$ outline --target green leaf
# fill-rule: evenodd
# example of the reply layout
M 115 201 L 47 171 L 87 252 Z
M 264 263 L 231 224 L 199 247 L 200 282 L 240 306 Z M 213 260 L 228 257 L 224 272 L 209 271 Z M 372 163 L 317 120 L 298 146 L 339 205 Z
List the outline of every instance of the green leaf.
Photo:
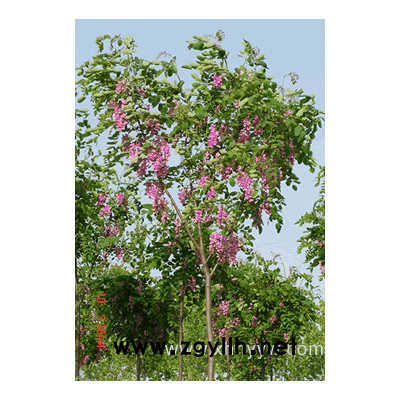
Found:
M 150 204 L 143 204 L 143 209 L 144 207 L 147 211 L 147 213 L 153 213 L 153 206 Z
M 80 103 L 84 101 L 86 97 L 84 96 L 82 96 L 78 98 L 77 102 Z
M 233 187 L 234 187 L 236 183 L 234 178 L 230 178 L 229 180 L 229 184 Z
M 201 82 L 201 80 L 197 74 L 193 73 L 190 75 L 196 80 Z
M 295 135 L 298 136 L 301 134 L 302 130 L 303 129 L 299 126 L 296 126 L 296 128 L 294 130 Z
M 246 104 L 249 99 L 250 98 L 247 98 L 243 99 L 241 102 L 240 100 L 239 107 L 241 107 L 245 104 Z
M 129 35 L 124 39 L 124 44 L 129 47 L 130 47 L 133 39 L 133 37 Z
M 197 43 L 193 44 L 193 48 L 196 50 L 202 50 L 204 48 L 204 44 L 201 42 L 195 42 Z

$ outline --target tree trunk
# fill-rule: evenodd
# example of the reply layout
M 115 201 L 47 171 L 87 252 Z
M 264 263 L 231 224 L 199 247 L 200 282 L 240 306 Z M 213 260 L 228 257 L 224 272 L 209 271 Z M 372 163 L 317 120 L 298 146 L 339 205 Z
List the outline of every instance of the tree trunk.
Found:
M 205 286 L 206 308 L 206 319 L 207 339 L 209 343 L 214 344 L 212 328 L 212 321 L 211 298 L 211 277 L 209 273 L 205 273 Z M 210 357 L 211 350 L 209 345 L 208 347 L 208 381 L 214 381 L 214 357 Z
M 142 366 L 143 380 L 144 381 L 146 381 L 145 363 L 144 356 L 145 355 L 142 355 L 141 362 Z
M 77 315 L 77 320 L 76 339 L 76 353 L 75 358 L 76 356 L 75 372 L 75 376 L 79 381 L 80 363 L 80 304 L 78 300 L 76 309 Z
M 230 381 L 230 372 L 229 357 L 229 351 L 228 349 L 227 356 L 227 380 Z
M 76 377 L 78 381 L 79 380 L 80 360 L 80 346 L 81 348 L 80 341 L 80 305 L 78 287 L 78 277 L 77 264 L 77 260 L 75 257 L 75 294 L 76 308 L 77 318 L 76 339 L 76 352 L 75 356 L 76 360 L 75 369 L 75 379 Z
M 264 381 L 265 381 L 265 363 L 264 356 L 262 356 L 262 361 L 261 376 L 261 380 Z
M 183 334 L 183 311 L 184 299 L 184 295 L 183 292 L 180 301 L 180 310 L 179 329 L 179 371 L 178 380 L 182 382 L 182 361 L 183 363 L 182 356 L 182 350 L 181 350 Z
M 140 381 L 140 352 L 138 352 L 137 357 L 137 361 L 136 376 L 136 380 L 139 381 Z

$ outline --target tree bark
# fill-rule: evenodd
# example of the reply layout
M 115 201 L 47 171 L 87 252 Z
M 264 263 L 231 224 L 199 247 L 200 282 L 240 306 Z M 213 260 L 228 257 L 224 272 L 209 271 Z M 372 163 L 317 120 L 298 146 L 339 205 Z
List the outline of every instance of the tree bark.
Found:
M 202 236 L 201 224 L 199 221 L 197 227 L 198 227 L 199 243 L 197 243 L 185 221 L 177 205 L 172 196 L 166 188 L 161 180 L 159 179 L 160 182 L 167 195 L 170 199 L 172 204 L 181 220 L 182 224 L 195 248 L 199 252 L 201 260 L 203 271 L 205 278 L 206 316 L 207 339 L 213 346 L 214 342 L 213 340 L 212 323 L 211 296 L 211 279 L 217 266 L 215 266 L 211 273 L 208 267 L 208 260 L 211 256 L 211 252 L 208 259 L 206 257 L 204 248 L 204 244 Z M 210 348 L 208 345 L 208 381 L 214 381 L 214 357 L 210 357 Z
M 206 319 L 207 339 L 209 343 L 214 344 L 212 328 L 212 315 L 211 304 L 212 306 L 211 299 L 211 276 L 209 273 L 205 273 L 205 286 L 206 308 Z M 210 354 L 211 350 L 209 345 L 208 347 L 208 381 L 214 381 L 214 357 L 211 357 Z
M 227 380 L 230 381 L 230 372 L 229 357 L 229 350 L 227 353 Z
M 146 377 L 145 364 L 144 355 L 142 355 L 141 360 L 142 367 L 143 379 L 141 380 L 146 381 Z
M 76 356 L 75 372 L 75 376 L 79 381 L 80 363 L 80 304 L 78 301 L 76 310 L 77 314 L 77 320 L 76 339 L 76 351 L 75 358 Z
M 265 363 L 264 356 L 262 356 L 262 361 L 261 376 L 261 380 L 264 381 L 265 381 Z
M 137 357 L 137 361 L 136 376 L 136 380 L 139 381 L 140 381 L 140 354 L 138 351 Z
M 183 363 L 182 356 L 182 350 L 181 350 L 183 334 L 183 312 L 184 298 L 184 294 L 182 291 L 182 295 L 180 301 L 180 310 L 179 329 L 179 369 L 178 380 L 182 382 L 182 373 L 183 368 L 182 361 Z
M 80 365 L 80 305 L 78 289 L 78 280 L 77 263 L 77 259 L 75 257 L 75 296 L 76 308 L 77 318 L 76 339 L 76 352 L 75 356 L 76 360 L 75 367 L 75 379 L 76 377 L 78 381 L 79 379 Z

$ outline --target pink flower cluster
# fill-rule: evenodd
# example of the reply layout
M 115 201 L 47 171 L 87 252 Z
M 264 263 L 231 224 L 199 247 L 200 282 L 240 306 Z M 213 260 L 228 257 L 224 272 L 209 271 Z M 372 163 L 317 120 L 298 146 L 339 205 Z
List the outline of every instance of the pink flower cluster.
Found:
M 142 290 L 142 284 L 143 286 L 141 279 L 138 279 L 138 281 L 139 287 L 138 285 L 137 290 L 139 293 L 140 294 Z
M 106 226 L 104 232 L 104 236 L 109 237 L 114 236 L 118 236 L 120 233 L 120 227 L 118 223 L 117 225 L 113 226 Z
M 145 96 L 146 92 L 147 91 L 142 88 L 138 88 L 137 90 L 139 95 L 143 97 Z
M 210 177 L 205 175 L 202 175 L 200 179 L 199 184 L 200 187 L 204 187 L 206 184 L 206 180 L 210 180 Z
M 118 204 L 121 205 L 122 205 L 125 199 L 125 198 L 124 194 L 120 193 L 117 193 L 116 195 Z
M 193 293 L 196 289 L 196 278 L 193 277 L 192 279 L 188 279 L 188 282 L 182 285 L 179 291 L 179 297 L 182 297 L 186 290 L 188 286 L 191 288 L 191 289 Z
M 325 272 L 325 266 L 323 265 L 322 264 L 323 261 L 319 261 L 320 273 L 324 274 Z
M 181 229 L 180 230 L 181 225 L 181 221 L 180 220 L 176 220 L 174 221 L 175 225 L 175 230 L 176 236 L 174 237 L 178 238 L 180 237 Z
M 235 235 L 233 233 L 230 237 L 218 234 L 217 232 L 213 232 L 210 236 L 210 243 L 209 248 L 212 253 L 215 251 L 216 252 L 221 263 L 227 262 L 231 262 L 237 265 L 236 257 L 237 253 L 240 249 L 240 239 Z
M 255 327 L 257 323 L 257 317 L 253 316 L 252 315 L 251 322 L 252 326 Z
M 253 183 L 252 179 L 249 176 L 246 172 L 242 171 L 242 169 L 240 165 L 238 168 L 238 175 L 236 179 L 236 183 L 244 190 L 245 190 L 245 199 L 250 202 L 252 202 L 253 201 L 252 194 L 254 190 L 252 185 Z
M 146 126 L 150 128 L 150 132 L 153 134 L 157 134 L 161 129 L 161 125 L 160 124 L 157 120 L 158 119 L 153 118 L 146 121 Z
M 122 108 L 125 104 L 126 106 L 127 102 L 124 98 L 122 101 L 110 101 L 110 107 L 113 107 L 114 109 L 113 115 L 116 122 L 116 129 L 119 131 L 123 130 L 126 126 L 128 124 L 126 113 Z
M 216 129 L 213 123 L 210 128 L 210 132 L 208 141 L 207 146 L 211 148 L 213 148 L 218 142 L 217 138 L 218 140 L 219 133 Z
M 141 151 L 141 147 L 143 144 L 143 140 L 138 140 L 136 144 L 131 142 L 130 147 L 130 154 L 131 164 L 133 164 L 133 160 L 137 157 L 138 158 L 137 162 L 139 166 L 139 168 L 136 173 L 138 177 L 143 177 L 146 173 L 148 164 L 148 160 L 144 158 L 139 158 L 140 153 Z
M 168 172 L 169 168 L 167 164 L 170 156 L 170 149 L 169 145 L 163 138 L 161 139 L 157 138 L 155 143 L 157 147 L 149 148 L 148 153 L 148 158 L 151 162 L 153 166 L 154 171 L 157 177 L 161 178 L 165 178 Z
M 104 207 L 100 210 L 99 215 L 101 217 L 105 216 L 109 216 L 111 212 L 111 206 L 108 205 Z
M 286 343 L 289 341 L 289 334 L 285 333 L 284 335 L 284 339 Z
M 166 216 L 162 213 L 166 212 L 166 209 L 167 203 L 165 199 L 161 198 L 163 191 L 160 182 L 154 181 L 149 181 L 145 183 L 146 187 L 146 195 L 154 201 L 152 203 L 154 211 L 157 216 L 160 211 L 163 215 L 164 220 Z
M 80 360 L 79 364 L 80 368 L 84 365 L 82 364 L 88 363 L 90 358 L 89 355 L 85 355 L 85 357 L 80 359 Z
M 116 87 L 116 91 L 119 93 L 123 92 L 125 89 L 129 89 L 127 88 L 129 87 L 125 86 L 126 81 L 124 80 L 120 80 L 122 81 L 118 81 L 118 85 Z
M 195 222 L 201 222 L 202 215 L 202 211 L 200 210 L 195 210 Z
M 188 196 L 190 191 L 189 190 L 188 188 L 184 188 L 178 192 L 178 196 L 182 205 L 185 205 L 187 196 Z
M 222 76 L 217 76 L 215 73 L 212 77 L 214 86 L 215 86 L 217 90 L 222 84 L 223 79 Z
M 258 135 L 258 134 L 262 133 L 263 129 L 261 128 L 257 128 L 257 127 L 261 122 L 260 118 L 256 115 L 253 120 L 254 121 L 250 121 L 249 117 L 247 117 L 242 120 L 243 124 L 243 127 L 240 132 L 237 141 L 239 143 L 247 143 L 252 134 L 251 130 L 254 125 L 254 135 Z
M 98 200 L 98 206 L 100 207 L 104 205 L 107 198 L 108 197 L 104 194 L 100 194 Z
M 270 320 L 271 320 L 272 325 L 273 324 L 278 320 L 276 316 L 274 315 L 273 315 Z
M 119 248 L 117 248 L 116 251 L 116 256 L 119 261 L 123 256 L 124 250 Z
M 210 190 L 207 193 L 208 198 L 211 199 L 215 198 L 216 194 L 217 196 L 217 191 L 216 193 L 214 186 L 211 186 Z
M 223 210 L 223 209 L 222 205 L 220 205 L 217 216 L 217 222 L 218 226 L 221 226 L 223 221 L 228 219 L 229 216 L 227 212 Z
M 169 107 L 168 114 L 168 115 L 173 116 L 175 115 L 176 111 L 182 103 L 180 102 L 177 103 L 173 102 L 171 103 L 173 104 Z
M 287 118 L 289 116 L 293 114 L 294 113 L 290 110 L 285 113 L 284 114 L 285 117 Z
M 229 301 L 222 301 L 218 308 L 217 315 L 218 316 L 222 315 L 221 314 L 221 313 L 225 316 L 227 316 L 229 311 Z

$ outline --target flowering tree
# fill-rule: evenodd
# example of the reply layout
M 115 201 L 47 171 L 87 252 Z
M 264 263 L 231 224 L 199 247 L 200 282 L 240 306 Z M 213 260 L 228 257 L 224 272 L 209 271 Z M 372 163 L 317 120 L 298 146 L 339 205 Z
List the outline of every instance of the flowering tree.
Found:
M 311 224 L 311 226 L 307 227 L 303 236 L 297 241 L 301 243 L 298 247 L 298 253 L 300 253 L 304 247 L 306 250 L 306 255 L 305 262 L 310 264 L 308 268 L 312 271 L 315 267 L 319 266 L 320 270 L 320 280 L 325 279 L 325 167 L 320 167 L 315 186 L 321 185 L 320 194 L 320 198 L 314 203 L 313 210 L 307 213 L 295 223 L 301 226 L 305 224 Z
M 98 119 L 97 127 L 85 131 L 95 142 L 99 135 L 110 129 L 108 139 L 109 151 L 103 156 L 107 165 L 126 162 L 131 165 L 126 174 L 135 174 L 152 204 L 148 218 L 157 220 L 157 231 L 153 231 L 154 236 L 170 240 L 159 248 L 160 253 L 176 247 L 189 247 L 196 259 L 205 282 L 205 306 L 207 339 L 213 345 L 212 303 L 211 294 L 212 279 L 218 269 L 237 262 L 236 257 L 239 250 L 246 252 L 252 244 L 252 228 L 262 231 L 264 211 L 279 232 L 283 223 L 280 213 L 284 204 L 281 184 L 300 183 L 292 168 L 295 162 L 303 163 L 313 169 L 315 163 L 310 148 L 321 119 L 319 111 L 315 109 L 313 97 L 296 92 L 297 99 L 285 98 L 272 78 L 266 76 L 267 66 L 262 55 L 258 55 L 248 42 L 244 40 L 243 65 L 231 71 L 228 67 L 228 52 L 220 46 L 223 36 L 219 31 L 216 44 L 206 37 L 195 36 L 188 47 L 201 52 L 196 62 L 182 67 L 196 71 L 191 75 L 195 81 L 186 91 L 179 76 L 175 57 L 168 62 L 156 60 L 151 62 L 134 57 L 135 45 L 131 36 L 125 38 L 105 36 L 97 39 L 99 54 L 79 68 L 78 91 L 82 93 L 79 103 L 89 96 L 94 114 Z M 183 157 L 177 166 L 170 165 L 171 148 Z M 214 360 L 209 356 L 208 379 L 214 380 Z M 172 239 L 164 232 L 173 227 L 177 235 Z M 110 52 L 103 52 L 105 39 L 110 39 Z M 170 82 L 166 78 L 175 74 L 179 81 Z M 157 79 L 162 73 L 166 77 Z
M 87 323 L 91 312 L 85 300 L 90 291 L 90 283 L 94 276 L 99 277 L 112 261 L 119 262 L 133 262 L 138 254 L 137 244 L 146 232 L 143 226 L 143 216 L 137 215 L 141 209 L 141 205 L 134 196 L 137 191 L 136 183 L 122 181 L 115 170 L 109 169 L 98 163 L 90 145 L 87 132 L 83 132 L 82 128 L 91 129 L 88 120 L 88 110 L 76 110 L 77 124 L 76 134 L 75 199 L 75 292 L 76 314 L 76 361 L 75 376 L 79 380 L 79 368 L 90 359 L 88 353 L 83 356 L 81 339 L 88 327 Z M 131 228 L 131 232 L 126 231 L 127 226 Z
M 265 347 L 265 354 L 261 359 L 256 346 L 262 346 L 262 342 L 268 342 L 272 345 L 277 342 L 290 343 L 295 338 L 297 342 L 305 332 L 307 326 L 313 320 L 315 313 L 315 305 L 310 290 L 301 289 L 297 286 L 301 280 L 306 280 L 308 285 L 311 280 L 311 275 L 298 272 L 296 268 L 292 267 L 287 277 L 281 274 L 280 268 L 276 268 L 277 262 L 273 260 L 264 261 L 257 253 L 252 260 L 240 264 L 240 269 L 227 271 L 231 274 L 231 279 L 226 279 L 224 285 L 217 284 L 213 293 L 213 299 L 215 310 L 213 319 L 215 336 L 220 340 L 224 337 L 227 343 L 230 337 L 240 338 L 240 341 L 256 350 L 256 356 L 249 358 L 249 349 L 246 347 L 246 355 L 235 355 L 227 359 L 232 359 L 235 365 L 233 376 L 235 380 L 264 380 L 271 367 L 271 359 L 277 355 L 267 353 L 272 350 Z M 230 370 L 228 363 L 228 375 Z

